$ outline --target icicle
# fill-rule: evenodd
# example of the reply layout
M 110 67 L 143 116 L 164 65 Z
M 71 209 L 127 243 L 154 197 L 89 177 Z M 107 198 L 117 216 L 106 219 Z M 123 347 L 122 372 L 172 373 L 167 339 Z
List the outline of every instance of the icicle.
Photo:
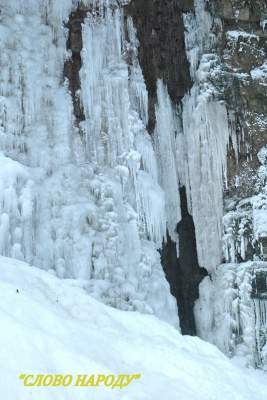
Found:
M 132 141 L 129 130 L 129 119 L 128 115 L 129 111 L 128 72 L 127 65 L 122 58 L 122 45 L 121 41 L 122 19 L 123 17 L 120 10 L 116 10 L 113 14 L 108 8 L 106 15 L 102 17 L 96 18 L 89 16 L 85 22 L 83 29 L 83 38 L 84 48 L 82 53 L 83 65 L 81 72 L 81 94 L 87 122 L 86 124 L 87 146 L 90 159 L 95 160 L 101 164 L 107 163 L 112 166 L 116 163 L 117 157 L 121 156 L 123 152 L 128 151 Z
M 159 186 L 155 186 L 155 183 L 151 179 L 147 173 L 141 171 L 138 175 L 138 191 L 140 198 L 141 205 L 143 212 L 143 218 L 150 238 L 156 242 L 159 248 L 161 247 L 163 239 L 165 236 L 166 227 L 165 212 L 165 200 L 164 195 L 162 191 Z
M 136 31 L 134 27 L 132 18 L 128 17 L 127 21 L 127 25 L 129 40 L 129 45 L 128 52 L 130 52 L 132 58 L 132 62 L 130 68 L 130 97 L 131 103 L 133 107 L 139 114 L 145 126 L 147 125 L 148 121 L 148 93 L 145 84 L 142 72 L 138 60 L 138 51 L 139 43 L 137 39 Z
M 192 214 L 195 224 L 198 254 L 198 258 L 200 265 L 210 270 L 214 269 L 221 261 L 221 250 L 223 206 L 223 174 L 226 169 L 226 158 L 229 136 L 227 112 L 224 104 L 219 102 L 211 101 L 204 96 L 198 94 L 198 88 L 194 87 L 191 94 L 185 97 L 184 101 L 183 122 L 184 133 L 187 146 L 189 175 L 187 185 L 187 191 L 192 209 Z
M 170 99 L 167 90 L 164 86 L 162 81 L 158 81 L 157 88 L 157 94 L 158 104 L 156 107 L 156 117 L 155 140 L 155 144 L 159 162 L 159 168 L 160 182 L 166 195 L 166 209 L 167 225 L 171 238 L 175 241 L 177 240 L 176 227 L 181 218 L 179 188 L 179 182 L 177 170 L 175 137 L 177 132 L 176 129 L 176 122 L 174 113 Z
M 256 349 L 256 353 L 258 364 L 258 366 L 262 364 L 264 360 L 263 355 L 264 357 L 263 350 L 267 343 L 267 300 L 261 299 L 253 299 L 255 314 L 255 329 Z
M 215 39 L 211 32 L 212 23 L 213 23 L 211 16 L 205 9 L 205 0 L 194 0 L 195 14 L 189 13 L 183 15 L 185 29 L 185 42 L 188 59 L 190 63 L 190 72 L 192 79 L 196 79 L 196 74 L 203 51 L 212 47 L 215 41 Z

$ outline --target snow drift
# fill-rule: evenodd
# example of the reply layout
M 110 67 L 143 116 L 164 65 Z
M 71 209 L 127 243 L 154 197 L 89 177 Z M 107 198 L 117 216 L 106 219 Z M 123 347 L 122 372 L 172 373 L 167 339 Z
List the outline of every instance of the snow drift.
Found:
M 0 392 L 6 400 L 21 400 L 26 398 L 44 400 L 51 398 L 57 400 L 88 399 L 159 400 L 164 398 L 170 400 L 229 400 L 262 400 L 266 398 L 267 382 L 263 373 L 241 369 L 235 366 L 215 347 L 196 338 L 182 336 L 178 331 L 168 324 L 148 315 L 143 315 L 137 312 L 126 312 L 113 309 L 97 301 L 88 295 L 84 289 L 84 281 L 72 280 L 61 280 L 49 273 L 16 260 L 0 257 L 1 274 L 0 293 L 0 316 L 2 327 L 0 335 L 1 345 L 1 369 Z M 21 373 L 30 374 L 47 373 L 78 374 L 125 374 L 140 373 L 143 377 L 125 389 L 89 388 L 74 387 L 60 388 L 24 387 L 18 377 Z

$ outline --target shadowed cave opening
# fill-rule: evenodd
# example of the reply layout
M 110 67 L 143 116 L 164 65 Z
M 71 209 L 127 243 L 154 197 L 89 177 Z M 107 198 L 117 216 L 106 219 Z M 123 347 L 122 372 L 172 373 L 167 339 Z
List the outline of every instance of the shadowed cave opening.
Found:
M 199 296 L 199 285 L 203 278 L 208 275 L 207 271 L 203 268 L 199 268 L 197 253 L 195 232 L 194 221 L 188 210 L 185 186 L 180 189 L 182 219 L 177 225 L 177 232 L 179 235 L 179 259 L 177 256 L 176 243 L 172 241 L 168 234 L 167 239 L 163 244 L 161 252 L 161 260 L 166 277 L 170 285 L 171 293 L 175 297 L 177 302 L 180 321 L 181 330 L 183 334 L 196 335 L 196 327 L 194 313 L 194 305 Z

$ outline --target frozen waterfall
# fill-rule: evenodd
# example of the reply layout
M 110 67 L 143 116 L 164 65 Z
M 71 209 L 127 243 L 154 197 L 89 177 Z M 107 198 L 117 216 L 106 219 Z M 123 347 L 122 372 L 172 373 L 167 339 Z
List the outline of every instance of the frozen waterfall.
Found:
M 82 30 L 82 67 L 80 71 L 81 90 L 79 94 L 86 118 L 79 127 L 75 125 L 72 100 L 64 74 L 64 62 L 71 56 L 66 49 L 67 31 L 63 24 L 78 3 L 74 1 L 2 1 L 0 28 L 0 62 L 1 70 L 0 93 L 0 144 L 1 156 L 0 185 L 1 189 L 0 216 L 0 253 L 6 256 L 18 258 L 55 273 L 60 277 L 84 280 L 85 289 L 108 304 L 118 308 L 154 313 L 178 326 L 177 309 L 164 276 L 158 251 L 166 231 L 165 196 L 159 184 L 156 157 L 151 139 L 146 130 L 147 114 L 147 93 L 138 59 L 138 42 L 132 21 L 129 17 L 125 26 L 123 11 L 115 1 L 86 2 L 91 11 L 85 19 Z M 131 56 L 131 69 L 126 61 Z

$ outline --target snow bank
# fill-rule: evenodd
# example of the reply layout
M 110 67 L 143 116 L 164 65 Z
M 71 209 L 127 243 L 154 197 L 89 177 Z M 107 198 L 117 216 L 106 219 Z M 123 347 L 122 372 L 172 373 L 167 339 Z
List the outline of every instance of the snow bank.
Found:
M 266 398 L 267 383 L 266 376 L 262 374 L 243 370 L 231 364 L 229 360 L 214 347 L 196 338 L 181 336 L 177 330 L 152 316 L 115 310 L 100 303 L 88 296 L 82 287 L 83 281 L 60 280 L 53 275 L 19 261 L 0 257 L 0 319 L 2 328 L 0 332 L 1 350 L 1 367 L 0 392 L 6 400 L 22 400 L 26 398 L 42 400 L 53 399 L 58 400 L 89 399 L 158 400 L 156 399 L 181 400 L 262 400 Z M 46 373 L 81 374 L 138 373 L 142 374 L 140 381 L 136 381 L 125 389 L 89 388 L 70 387 L 66 388 L 25 388 L 17 377 L 22 373 L 29 374 Z

